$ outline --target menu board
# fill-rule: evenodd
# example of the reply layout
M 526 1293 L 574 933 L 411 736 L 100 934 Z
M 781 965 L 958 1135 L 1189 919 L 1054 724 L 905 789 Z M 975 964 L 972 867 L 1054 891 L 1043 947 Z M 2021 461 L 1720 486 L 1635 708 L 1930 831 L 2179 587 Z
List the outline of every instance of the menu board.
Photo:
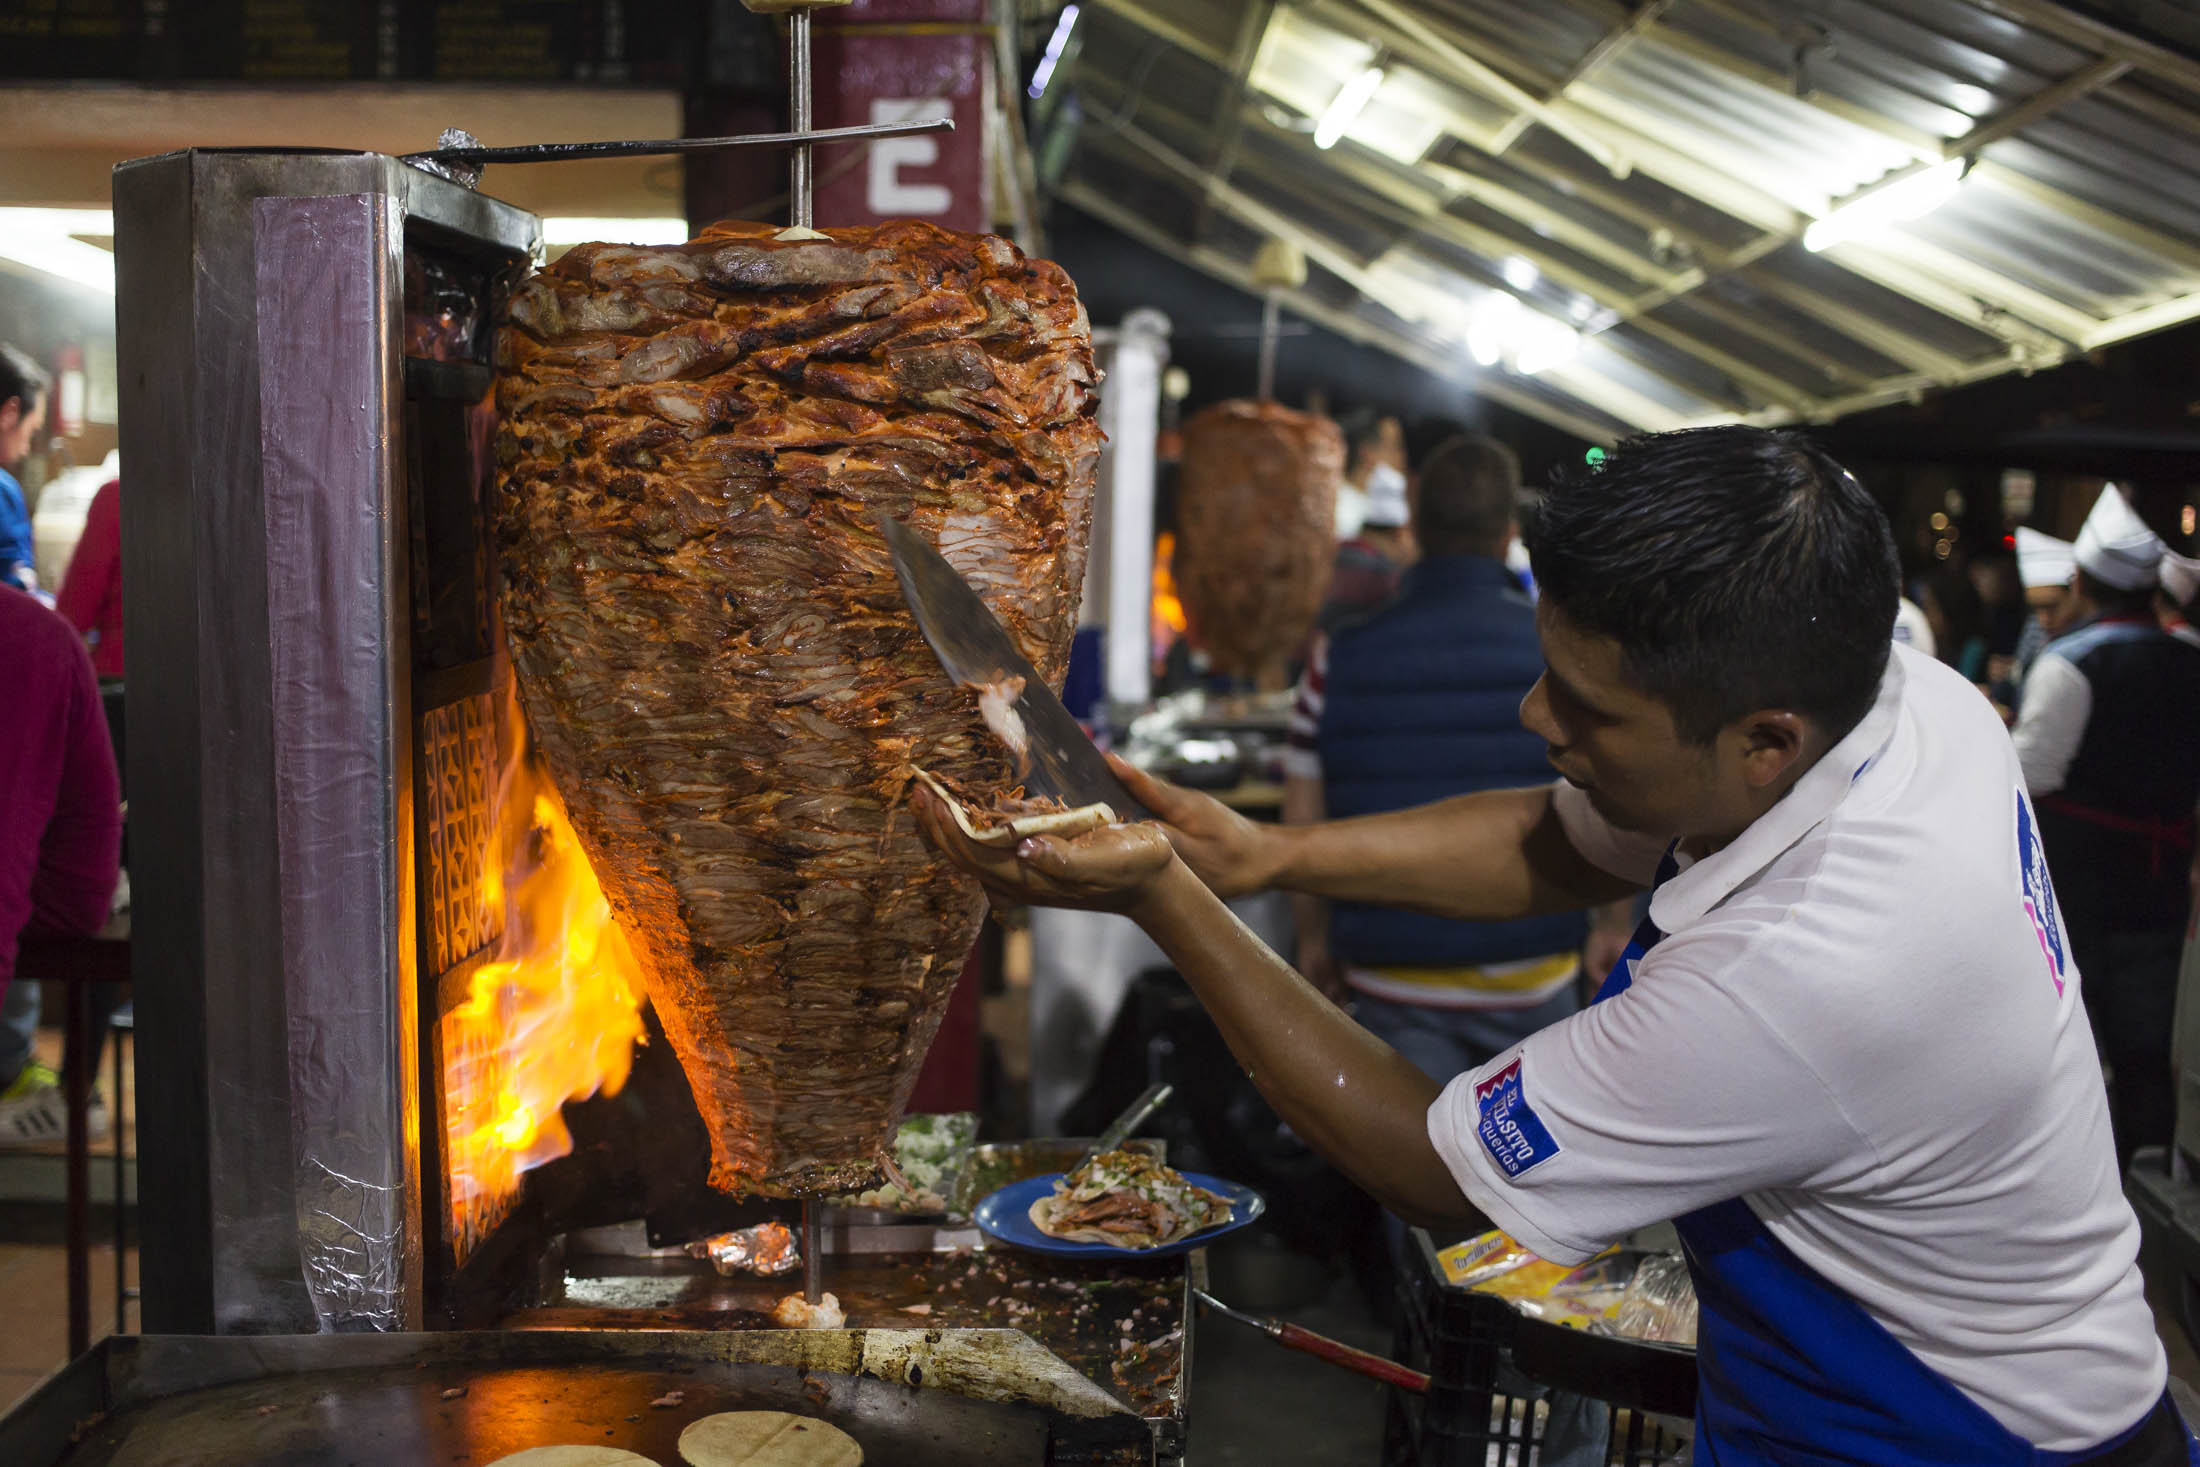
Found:
M 271 82 L 404 81 L 566 82 L 679 86 L 698 53 L 710 13 L 729 0 L 10 0 L 0 11 L 0 79 Z

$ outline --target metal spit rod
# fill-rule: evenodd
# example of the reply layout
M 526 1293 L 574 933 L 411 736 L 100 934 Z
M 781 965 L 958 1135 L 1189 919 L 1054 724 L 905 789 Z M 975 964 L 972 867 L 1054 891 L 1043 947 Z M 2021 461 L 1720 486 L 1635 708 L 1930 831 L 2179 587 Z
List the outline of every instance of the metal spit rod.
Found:
M 811 16 L 805 7 L 788 12 L 790 127 L 797 135 L 811 131 L 812 115 Z M 813 228 L 814 181 L 812 144 L 806 141 L 793 144 L 790 156 L 790 223 L 797 228 Z M 806 1236 L 811 1225 L 807 1203 L 805 1209 Z M 816 1302 L 815 1293 L 808 1295 L 810 1302 Z
M 1278 342 L 1280 334 L 1280 298 L 1274 290 L 1265 295 L 1259 347 L 1258 368 L 1258 399 L 1263 402 L 1272 401 L 1274 396 L 1274 381 Z
M 822 1294 L 822 1255 L 818 1214 L 818 1204 L 814 1198 L 804 1198 L 801 1204 L 801 1260 L 803 1276 L 803 1294 L 806 1303 L 814 1305 L 820 1302 Z

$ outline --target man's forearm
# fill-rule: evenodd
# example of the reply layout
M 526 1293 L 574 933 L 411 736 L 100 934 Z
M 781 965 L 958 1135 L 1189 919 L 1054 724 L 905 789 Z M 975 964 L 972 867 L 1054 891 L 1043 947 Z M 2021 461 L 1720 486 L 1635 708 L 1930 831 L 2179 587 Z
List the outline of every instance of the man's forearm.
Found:
M 1628 894 L 1629 884 L 1588 864 L 1571 846 L 1559 825 L 1548 786 L 1472 794 L 1398 812 L 1311 825 L 1277 827 L 1271 835 L 1271 885 L 1319 897 L 1405 908 L 1462 920 L 1502 921 L 1585 907 Z
M 1457 1187 L 1426 1133 L 1426 1112 L 1440 1089 L 1426 1074 L 1345 1016 L 1255 937 L 1180 861 L 1155 883 L 1133 914 L 1191 984 L 1241 1065 L 1282 1119 L 1313 1148 L 1395 1212 L 1415 1222 L 1473 1224 L 1481 1219 Z

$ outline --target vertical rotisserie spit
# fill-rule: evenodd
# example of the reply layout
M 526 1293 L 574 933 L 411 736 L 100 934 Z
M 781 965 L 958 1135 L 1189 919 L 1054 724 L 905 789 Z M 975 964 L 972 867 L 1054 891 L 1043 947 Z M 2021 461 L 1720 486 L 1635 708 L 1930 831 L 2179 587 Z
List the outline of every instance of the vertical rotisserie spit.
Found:
M 904 808 L 911 761 L 982 791 L 1012 783 L 1008 757 L 980 722 L 977 694 L 949 684 L 904 606 L 872 516 L 883 510 L 927 535 L 985 598 L 1035 665 L 1059 686 L 1075 624 L 1098 446 L 1088 326 L 1068 278 L 1003 241 L 908 223 L 807 233 L 729 222 L 680 247 L 577 247 L 516 292 L 500 352 L 503 610 L 527 717 L 618 918 L 640 954 L 650 993 L 712 1135 L 714 1185 L 794 1196 L 866 1186 L 916 1074 L 984 907 L 979 890 L 933 857 Z
M 1336 493 L 1344 471 L 1345 445 L 1335 422 L 1270 402 L 1232 400 L 1212 405 L 1185 422 L 1177 494 L 1177 543 L 1173 571 L 1192 636 L 1220 672 L 1247 677 L 1268 688 L 1283 686 L 1290 661 L 1301 652 L 1326 592 L 1332 568 Z

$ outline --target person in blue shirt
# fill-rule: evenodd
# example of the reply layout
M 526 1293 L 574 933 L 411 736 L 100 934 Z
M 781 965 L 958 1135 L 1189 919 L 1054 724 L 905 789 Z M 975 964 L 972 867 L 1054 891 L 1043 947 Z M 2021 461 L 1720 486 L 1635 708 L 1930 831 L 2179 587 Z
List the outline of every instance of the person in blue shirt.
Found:
M 45 423 L 52 379 L 26 354 L 9 344 L 0 343 L 0 581 L 23 591 L 36 592 L 37 586 L 31 525 L 25 493 L 11 471 L 26 457 Z

